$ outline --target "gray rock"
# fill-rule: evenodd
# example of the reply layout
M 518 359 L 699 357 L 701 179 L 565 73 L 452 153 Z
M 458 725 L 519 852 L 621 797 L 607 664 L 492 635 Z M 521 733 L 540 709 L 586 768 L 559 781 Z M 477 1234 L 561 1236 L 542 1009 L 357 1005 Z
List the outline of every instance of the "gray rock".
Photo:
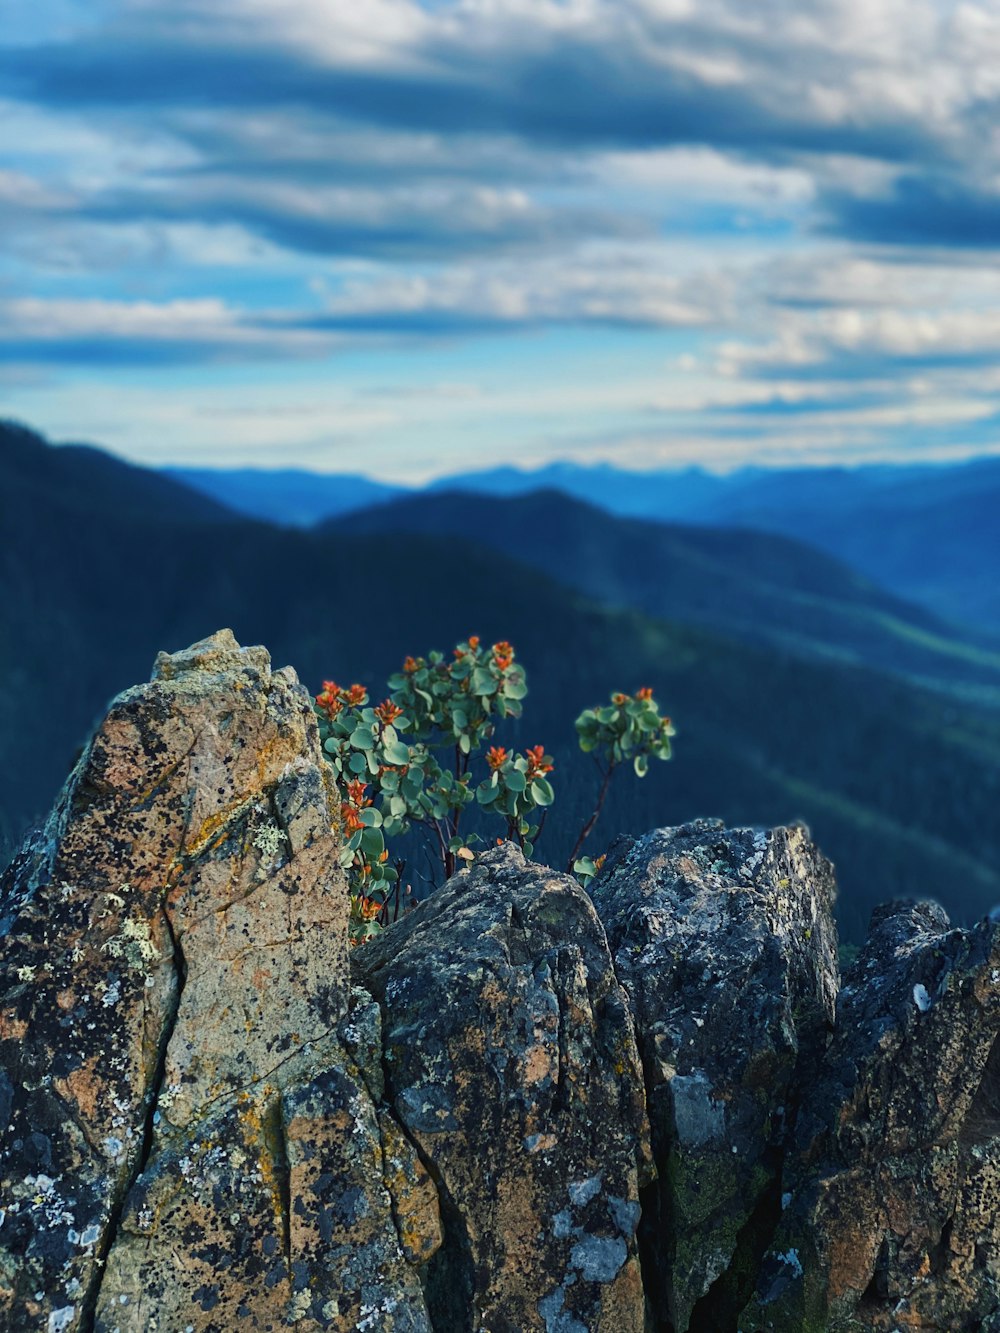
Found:
M 836 1031 L 822 1065 L 805 1087 L 793 1145 L 785 1163 L 786 1208 L 772 1246 L 762 1262 L 755 1298 L 741 1317 L 740 1328 L 788 1333 L 800 1329 L 860 1330 L 927 1329 L 961 1333 L 1000 1328 L 1000 927 L 988 920 L 973 930 L 952 930 L 942 909 L 931 903 L 894 903 L 875 912 L 869 939 L 838 997 Z
M 636 1238 L 639 1192 L 650 1173 L 642 1078 L 626 998 L 615 977 L 602 927 L 586 894 L 571 877 L 530 865 L 509 842 L 482 855 L 404 920 L 356 953 L 366 983 L 383 1006 L 387 1095 L 434 1177 L 442 1196 L 445 1239 L 424 1280 L 434 1327 L 512 1333 L 522 1330 L 602 1330 L 606 1333 L 640 1333 L 645 1323 Z
M 838 979 L 836 940 L 831 911 L 835 890 L 832 870 L 802 829 L 730 830 L 708 820 L 618 843 L 590 891 L 605 927 L 617 970 L 632 1004 L 645 1074 L 659 1185 L 646 1206 L 643 1233 L 647 1292 L 657 1317 L 681 1333 L 689 1327 L 723 1328 L 751 1292 L 754 1261 L 765 1244 L 767 1219 L 777 1212 L 782 1154 L 789 1114 L 798 1094 L 797 1079 L 821 1048 L 832 1022 Z

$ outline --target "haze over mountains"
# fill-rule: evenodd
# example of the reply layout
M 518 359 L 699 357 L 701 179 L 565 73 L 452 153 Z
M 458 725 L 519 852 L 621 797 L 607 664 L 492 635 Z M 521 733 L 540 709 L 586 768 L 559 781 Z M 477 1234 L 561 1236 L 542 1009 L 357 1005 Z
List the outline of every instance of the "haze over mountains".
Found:
M 952 465 L 787 469 L 746 469 L 722 476 L 698 470 L 633 473 L 605 465 L 590 467 L 558 462 L 534 472 L 505 468 L 439 479 L 428 488 L 431 492 L 460 491 L 495 497 L 514 497 L 540 490 L 555 490 L 619 516 L 713 526 L 742 527 L 801 539 L 839 559 L 898 597 L 922 604 L 939 618 L 1000 637 L 1000 477 L 1000 458 L 984 458 Z M 306 525 L 406 495 L 404 488 L 384 486 L 362 477 L 289 472 L 172 469 L 169 475 L 244 513 L 278 523 Z
M 509 499 L 438 494 L 357 515 L 337 526 L 289 529 L 242 518 L 171 480 L 93 451 L 53 449 L 29 432 L 4 426 L 0 436 L 0 813 L 9 838 L 46 810 L 97 715 L 116 691 L 147 677 L 156 651 L 185 645 L 226 624 L 242 642 L 263 642 L 315 689 L 324 677 L 365 681 L 375 695 L 406 653 L 448 647 L 469 632 L 513 640 L 530 676 L 525 718 L 499 739 L 519 746 L 544 742 L 556 759 L 557 807 L 537 854 L 559 865 L 593 798 L 592 775 L 572 736 L 575 714 L 617 689 L 649 684 L 679 726 L 675 761 L 613 791 L 593 849 L 596 853 L 617 833 L 715 813 L 734 823 L 774 824 L 803 817 L 839 867 L 842 926 L 857 939 L 873 904 L 895 894 L 934 894 L 959 918 L 973 918 L 1000 900 L 1000 711 L 988 704 L 1000 688 L 1000 666 L 984 643 L 881 591 L 836 562 L 787 539 L 730 530 L 684 529 L 615 518 L 553 493 Z

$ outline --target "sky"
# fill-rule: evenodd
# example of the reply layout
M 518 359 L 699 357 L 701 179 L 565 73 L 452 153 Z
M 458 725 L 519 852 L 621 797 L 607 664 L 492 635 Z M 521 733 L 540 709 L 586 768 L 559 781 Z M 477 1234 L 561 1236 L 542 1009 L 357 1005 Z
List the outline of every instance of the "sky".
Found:
M 1000 6 L 927 0 L 173 0 L 5 0 L 0 59 L 0 411 L 59 440 L 92 440 L 140 463 L 313 468 L 407 482 L 506 463 L 528 468 L 563 459 L 640 469 L 944 460 L 1000 450 Z

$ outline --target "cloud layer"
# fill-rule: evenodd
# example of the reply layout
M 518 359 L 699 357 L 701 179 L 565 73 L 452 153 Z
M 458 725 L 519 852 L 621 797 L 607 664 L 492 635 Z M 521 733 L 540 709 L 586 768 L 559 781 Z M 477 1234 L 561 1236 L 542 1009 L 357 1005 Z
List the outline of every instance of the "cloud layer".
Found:
M 1000 20 L 991 6 L 935 0 L 701 0 L 301 0 L 182 0 L 168 7 L 148 0 L 41 0 L 16 9 L 0 59 L 0 117 L 7 128 L 0 170 L 0 387 L 8 408 L 59 434 L 100 434 L 133 456 L 260 460 L 261 436 L 234 407 L 250 382 L 289 408 L 283 420 L 261 407 L 283 460 L 343 468 L 334 409 L 359 422 L 349 439 L 366 441 L 365 467 L 401 477 L 495 461 L 608 456 L 629 464 L 954 455 L 994 448 L 1000 349 L 996 261 L 1000 245 Z M 161 405 L 183 393 L 202 407 L 181 431 Z M 364 406 L 377 389 L 409 410 L 371 415 Z M 325 395 L 331 411 L 328 458 L 317 421 Z M 304 395 L 314 404 L 305 427 L 290 407 Z

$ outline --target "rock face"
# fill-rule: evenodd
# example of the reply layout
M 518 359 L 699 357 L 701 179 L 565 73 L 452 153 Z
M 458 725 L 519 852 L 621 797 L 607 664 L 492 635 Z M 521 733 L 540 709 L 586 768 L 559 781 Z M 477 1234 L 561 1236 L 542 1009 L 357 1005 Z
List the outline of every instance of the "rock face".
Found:
M 242 649 L 227 631 L 172 657 L 160 655 L 151 683 L 119 696 L 82 758 L 46 827 L 10 869 L 3 884 L 3 980 L 0 1001 L 0 1163 L 5 1213 L 0 1235 L 0 1320 L 6 1328 L 78 1329 L 97 1320 L 99 1326 L 176 1327 L 134 1319 L 127 1309 L 130 1235 L 142 1234 L 147 1273 L 159 1261 L 176 1283 L 171 1250 L 183 1207 L 167 1207 L 157 1192 L 175 1158 L 204 1187 L 209 1164 L 188 1150 L 196 1142 L 209 1152 L 209 1123 L 228 1116 L 235 1127 L 232 1148 L 259 1165 L 271 1233 L 280 1232 L 281 1179 L 267 1134 L 288 1063 L 308 1061 L 346 1013 L 346 888 L 337 866 L 329 797 L 310 700 L 290 670 L 272 672 L 264 649 Z M 260 1277 L 272 1268 L 281 1250 L 265 1266 L 266 1240 L 244 1219 L 230 1233 L 260 1250 Z M 122 1285 L 122 1317 L 102 1314 L 117 1283 Z M 219 1220 L 205 1218 L 206 1242 Z
M 759 1273 L 756 1297 L 739 1322 L 742 1330 L 939 1330 L 943 1333 L 998 1333 L 1000 1320 L 1000 931 L 990 920 L 971 931 L 953 930 L 937 904 L 895 903 L 875 913 L 870 938 L 838 997 L 836 1029 L 816 1078 L 806 1087 L 785 1170 L 785 1213 Z
M 656 831 L 615 847 L 591 891 L 637 1021 L 660 1184 L 649 1201 L 643 1232 L 651 1299 L 658 1324 L 684 1333 L 690 1327 L 723 1329 L 748 1297 L 761 1238 L 779 1210 L 784 1142 L 796 1108 L 802 1072 L 832 1026 L 838 981 L 837 951 L 831 911 L 835 891 L 832 870 L 801 829 L 725 831 L 719 822 L 703 821 L 677 829 Z
M 528 864 L 509 842 L 485 853 L 396 928 L 358 951 L 365 982 L 383 1006 L 386 1078 L 392 1108 L 434 1174 L 442 1198 L 445 1242 L 427 1274 L 428 1304 L 435 1328 L 453 1330 L 642 1333 L 645 1306 L 636 1243 L 640 1187 L 651 1178 L 642 1077 L 627 1000 L 613 972 L 605 936 L 590 900 L 571 877 Z
M 888 1333 L 905 1329 L 1000 1332 L 1000 926 L 955 931 L 933 904 L 895 904 L 875 915 L 870 942 L 839 987 L 831 869 L 802 829 L 728 830 L 709 820 L 620 842 L 586 895 L 572 878 L 526 862 L 509 843 L 487 851 L 405 919 L 347 958 L 347 890 L 338 866 L 333 797 L 308 696 L 291 672 L 224 632 L 157 663 L 152 682 L 116 699 L 49 819 L 0 880 L 0 1327 L 13 1333 L 208 1333 L 295 1328 L 394 1333 Z

